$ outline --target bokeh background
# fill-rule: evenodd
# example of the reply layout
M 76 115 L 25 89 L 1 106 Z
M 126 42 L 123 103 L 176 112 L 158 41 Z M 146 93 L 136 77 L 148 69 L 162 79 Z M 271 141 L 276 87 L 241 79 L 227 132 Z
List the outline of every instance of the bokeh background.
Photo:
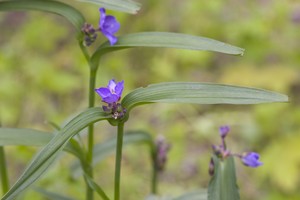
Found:
M 170 49 L 142 48 L 124 50 L 103 56 L 98 74 L 97 86 L 104 86 L 112 78 L 125 81 L 125 94 L 135 88 L 158 82 L 179 81 L 213 82 L 263 88 L 286 94 L 291 98 L 289 103 L 264 104 L 252 106 L 213 105 L 153 104 L 136 108 L 126 126 L 126 130 L 146 130 L 154 136 L 163 135 L 172 146 L 170 151 L 166 170 L 160 174 L 159 194 L 171 196 L 207 187 L 210 178 L 207 172 L 211 151 L 211 144 L 219 144 L 218 127 L 225 124 L 231 126 L 231 132 L 227 140 L 228 146 L 233 152 L 258 151 L 264 164 L 261 168 L 253 169 L 245 167 L 236 159 L 236 166 L 242 199 L 247 200 L 257 199 L 272 200 L 288 199 L 293 200 L 300 199 L 300 94 L 300 2 L 296 0 L 231 0 L 225 1 L 219 0 L 207 1 L 191 0 L 187 1 L 177 0 L 140 0 L 143 6 L 140 12 L 135 15 L 107 11 L 117 17 L 122 26 L 118 35 L 136 32 L 151 31 L 172 31 L 212 38 L 246 49 L 244 56 L 231 56 L 218 53 Z M 88 67 L 79 49 L 73 27 L 63 18 L 52 14 L 32 11 L 0 13 L 0 118 L 2 127 L 31 128 L 52 131 L 51 122 L 59 124 L 87 107 Z M 125 200 L 143 199 L 150 191 L 150 159 L 147 147 L 142 145 L 125 146 L 122 174 L 122 195 Z M 82 180 L 73 176 L 69 165 L 75 160 L 71 155 L 63 154 L 61 158 L 36 185 L 80 199 L 84 198 L 85 187 Z M 12 184 L 39 148 L 19 146 L 6 148 L 10 177 Z M 114 159 L 112 155 L 96 166 L 96 180 L 106 190 L 112 195 Z M 99 15 L 97 6 L 69 1 L 64 1 L 74 5 L 83 13 L 89 23 L 98 24 Z M 103 122 L 96 125 L 97 142 L 102 142 L 106 139 L 115 136 L 116 129 Z M 25 195 L 25 199 L 45 199 L 35 192 L 30 190 Z M 101 36 L 94 45 L 89 48 L 91 52 L 106 39 Z M 101 105 L 99 97 L 97 105 Z

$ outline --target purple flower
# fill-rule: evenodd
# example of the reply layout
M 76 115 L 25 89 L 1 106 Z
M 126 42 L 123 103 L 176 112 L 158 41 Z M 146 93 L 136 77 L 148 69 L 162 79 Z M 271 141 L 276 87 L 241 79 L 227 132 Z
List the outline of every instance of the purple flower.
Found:
M 107 37 L 111 45 L 114 45 L 117 41 L 118 40 L 116 36 L 113 35 L 119 30 L 120 26 L 119 22 L 117 21 L 115 17 L 110 15 L 106 15 L 106 13 L 105 8 L 101 8 L 99 9 L 100 13 L 99 29 L 105 37 Z
M 228 126 L 221 126 L 219 129 L 220 135 L 222 138 L 223 140 L 229 132 L 230 131 L 230 127 Z
M 250 152 L 243 154 L 241 157 L 241 159 L 244 164 L 244 165 L 255 168 L 256 167 L 257 167 L 263 164 L 263 163 L 259 161 L 260 155 L 258 153 L 254 152 Z
M 121 98 L 122 93 L 124 88 L 124 80 L 120 82 L 116 83 L 114 79 L 113 79 L 111 80 L 110 80 L 107 87 L 101 87 L 95 90 L 102 99 L 102 101 L 106 103 L 111 104 L 118 102 Z

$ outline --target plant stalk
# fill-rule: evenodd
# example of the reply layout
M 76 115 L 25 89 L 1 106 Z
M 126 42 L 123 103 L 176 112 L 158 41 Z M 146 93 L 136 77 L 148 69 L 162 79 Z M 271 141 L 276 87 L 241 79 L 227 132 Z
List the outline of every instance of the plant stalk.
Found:
M 0 146 L 0 164 L 1 162 L 0 166 L 1 180 L 3 194 L 5 194 L 9 189 L 9 182 L 8 177 L 6 164 L 5 151 L 3 146 Z
M 96 78 L 96 74 L 98 67 L 99 66 L 94 66 L 90 61 L 90 56 L 85 46 L 84 46 L 82 40 L 81 42 L 80 40 L 79 45 L 83 54 L 89 65 L 90 74 L 89 79 L 89 88 L 88 92 L 89 98 L 88 106 L 89 108 L 94 107 L 95 101 L 95 93 L 94 89 L 95 89 Z M 93 157 L 94 137 L 94 126 L 93 124 L 89 126 L 88 127 L 87 156 L 87 165 L 84 166 L 88 169 L 85 169 L 85 170 L 88 176 L 92 178 L 93 178 L 93 167 L 92 169 Z M 94 195 L 93 190 L 88 183 L 87 181 L 86 184 L 86 199 L 88 200 L 92 200 L 94 199 Z
M 117 141 L 116 152 L 115 170 L 115 178 L 114 195 L 114 200 L 120 200 L 120 178 L 121 170 L 122 152 L 123 141 L 124 127 L 124 122 L 120 122 L 118 125 Z

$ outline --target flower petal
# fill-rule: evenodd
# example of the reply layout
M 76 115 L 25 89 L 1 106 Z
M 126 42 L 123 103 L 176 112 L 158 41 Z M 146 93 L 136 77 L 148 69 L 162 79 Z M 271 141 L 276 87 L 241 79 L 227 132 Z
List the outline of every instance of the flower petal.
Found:
M 109 40 L 111 46 L 115 44 L 116 44 L 117 40 L 118 40 L 117 37 L 116 37 L 113 35 L 103 30 L 102 31 L 103 35 Z
M 106 16 L 106 12 L 105 8 L 101 8 L 99 9 L 100 13 L 99 28 L 103 27 L 103 25 L 105 21 Z
M 113 103 L 118 101 L 119 99 L 119 97 L 117 95 L 113 94 L 112 94 L 108 96 L 104 98 L 103 97 L 103 102 L 109 103 Z
M 121 97 L 124 87 L 124 80 L 122 81 L 117 83 L 116 87 L 115 88 L 115 93 L 120 97 Z
M 115 17 L 109 15 L 105 17 L 104 23 L 100 26 L 102 30 L 106 30 L 104 31 L 111 33 L 109 34 L 113 34 L 115 33 L 120 29 L 120 25 L 116 19 Z
M 109 89 L 107 88 L 106 88 L 100 87 L 102 88 L 95 89 L 95 90 L 102 99 L 103 99 L 111 95 L 111 93 Z
M 114 79 L 113 79 L 109 81 L 107 88 L 112 92 L 114 92 L 115 91 L 116 83 Z

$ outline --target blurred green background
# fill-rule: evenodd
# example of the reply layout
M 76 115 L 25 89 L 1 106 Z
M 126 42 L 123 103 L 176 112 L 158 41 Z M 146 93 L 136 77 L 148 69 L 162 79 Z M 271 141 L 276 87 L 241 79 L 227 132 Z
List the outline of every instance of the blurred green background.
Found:
M 230 136 L 227 140 L 228 146 L 233 152 L 256 151 L 260 153 L 264 165 L 257 169 L 246 168 L 236 159 L 236 166 L 242 199 L 249 200 L 256 199 L 273 200 L 286 199 L 293 200 L 300 199 L 300 92 L 300 2 L 296 0 L 247 0 L 243 1 L 235 0 L 224 1 L 220 0 L 206 1 L 192 0 L 188 1 L 176 0 L 140 0 L 143 6 L 137 16 L 110 11 L 107 13 L 115 15 L 122 25 L 118 35 L 135 32 L 152 31 L 172 31 L 212 38 L 247 49 L 244 56 L 231 56 L 217 53 L 170 49 L 142 48 L 125 50 L 105 55 L 102 60 L 98 75 L 97 87 L 104 86 L 112 77 L 118 80 L 125 80 L 125 94 L 135 88 L 158 82 L 181 81 L 215 82 L 268 89 L 289 95 L 291 102 L 282 104 L 265 104 L 254 106 L 213 105 L 153 104 L 137 108 L 133 112 L 126 126 L 126 130 L 146 130 L 155 137 L 162 133 L 172 145 L 166 169 L 160 176 L 159 193 L 166 196 L 176 195 L 202 188 L 206 188 L 210 177 L 207 172 L 211 151 L 211 144 L 219 144 L 218 127 L 225 124 L 232 126 Z M 87 108 L 88 67 L 77 44 L 73 27 L 63 18 L 52 14 L 39 12 L 10 12 L 0 14 L 0 120 L 3 127 L 31 128 L 52 131 L 51 121 L 60 125 L 69 117 Z M 141 144 L 124 148 L 122 187 L 123 199 L 143 199 L 150 191 L 150 165 L 148 149 Z M 81 178 L 73 178 L 69 167 L 74 158 L 64 153 L 62 157 L 36 185 L 80 199 L 84 198 L 85 187 Z M 38 149 L 37 147 L 6 147 L 11 183 L 15 181 Z M 96 166 L 96 178 L 98 183 L 112 195 L 114 156 L 112 155 Z M 99 17 L 98 7 L 90 4 L 74 3 L 73 5 L 82 11 L 88 22 L 97 25 Z M 107 138 L 115 136 L 116 129 L 103 122 L 96 125 L 97 142 L 102 142 Z M 30 190 L 25 195 L 25 199 L 43 199 L 39 194 Z M 89 48 L 91 52 L 106 38 L 99 36 L 96 44 Z M 97 105 L 101 105 L 99 97 Z

